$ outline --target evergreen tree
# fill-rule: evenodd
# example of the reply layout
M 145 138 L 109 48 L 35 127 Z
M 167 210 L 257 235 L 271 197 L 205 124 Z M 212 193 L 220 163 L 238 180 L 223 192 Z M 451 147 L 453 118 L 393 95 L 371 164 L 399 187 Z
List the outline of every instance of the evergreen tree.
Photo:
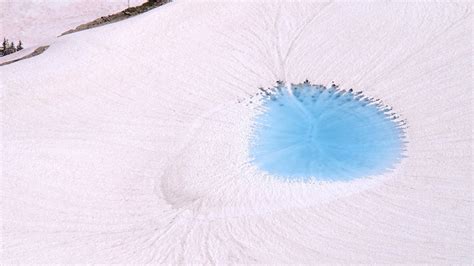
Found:
M 16 48 L 14 42 L 12 41 L 9 46 L 8 51 L 9 49 L 9 53 L 7 54 L 10 54 L 16 52 Z
M 17 43 L 19 44 L 15 46 L 14 42 L 9 42 L 9 40 L 4 37 L 2 44 L 0 47 L 0 56 L 5 56 L 7 55 L 23 49 L 22 43 L 21 40 Z
M 16 48 L 17 51 L 19 51 L 23 49 L 21 40 L 20 39 Z
M 1 49 L 2 49 L 2 56 L 7 55 L 8 53 L 7 48 L 8 50 L 8 40 L 5 38 L 4 38 Z

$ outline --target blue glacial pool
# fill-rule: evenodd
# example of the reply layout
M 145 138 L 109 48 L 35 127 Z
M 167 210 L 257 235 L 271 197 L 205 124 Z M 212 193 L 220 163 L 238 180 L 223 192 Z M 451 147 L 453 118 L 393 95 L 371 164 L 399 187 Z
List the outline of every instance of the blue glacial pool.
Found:
M 390 107 L 382 105 L 379 100 L 366 97 L 360 92 L 342 90 L 334 85 L 327 87 L 320 85 L 313 85 L 307 82 L 287 86 L 280 81 L 275 87 L 268 89 L 260 89 L 261 103 L 254 121 L 253 136 L 250 142 L 250 155 L 254 164 L 263 171 L 283 179 L 303 181 L 313 180 L 320 181 L 346 181 L 358 178 L 381 174 L 393 168 L 401 158 L 404 150 L 404 121 L 400 120 Z

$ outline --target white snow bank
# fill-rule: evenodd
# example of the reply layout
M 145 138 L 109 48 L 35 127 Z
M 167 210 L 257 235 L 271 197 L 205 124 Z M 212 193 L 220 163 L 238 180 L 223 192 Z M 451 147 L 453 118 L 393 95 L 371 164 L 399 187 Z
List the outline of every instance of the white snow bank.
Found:
M 32 53 L 37 47 L 31 47 L 20 50 L 14 53 L 9 54 L 5 56 L 0 57 L 0 64 L 16 60 L 26 56 Z
M 2 91 L 3 171 L 2 176 L 3 262 L 68 263 L 336 263 L 472 263 L 472 158 L 471 149 L 472 93 L 471 6 L 458 4 L 414 3 L 355 4 L 341 3 L 214 3 L 178 1 L 124 21 L 62 37 L 41 55 L 0 68 Z M 333 80 L 342 87 L 364 90 L 365 94 L 382 99 L 407 120 L 407 156 L 395 171 L 385 175 L 346 183 L 284 183 L 262 174 L 247 160 L 247 142 L 252 110 L 238 101 L 256 93 L 259 86 L 270 87 L 278 79 L 299 83 L 307 78 L 314 83 L 330 84 Z

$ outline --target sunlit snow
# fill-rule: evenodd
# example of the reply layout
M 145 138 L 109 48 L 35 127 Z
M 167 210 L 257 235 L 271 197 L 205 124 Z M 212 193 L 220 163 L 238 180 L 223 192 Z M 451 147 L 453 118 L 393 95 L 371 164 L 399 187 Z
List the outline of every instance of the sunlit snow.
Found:
M 177 0 L 129 19 L 52 39 L 49 49 L 37 56 L 0 67 L 2 150 L 1 193 L 1 244 L 0 261 L 4 264 L 31 263 L 174 264 L 372 264 L 379 263 L 472 264 L 472 5 L 467 2 L 428 2 L 210 1 L 181 1 Z M 266 137 L 275 144 L 289 139 L 274 136 L 272 132 L 301 129 L 285 115 L 297 109 L 300 121 L 312 117 L 302 110 L 323 114 L 316 120 L 305 124 L 306 139 L 313 143 L 328 142 L 347 148 L 357 137 L 359 145 L 341 155 L 332 153 L 338 149 L 324 149 L 324 158 L 333 157 L 357 172 L 357 178 L 347 174 L 342 181 L 335 178 L 343 171 L 319 168 L 322 177 L 302 181 L 282 178 L 276 173 L 280 161 L 293 165 L 315 157 L 293 158 L 288 155 L 261 166 L 257 162 L 259 148 L 274 149 L 251 141 Z M 292 107 L 282 113 L 279 104 L 265 103 L 265 92 L 279 80 L 287 87 L 277 98 Z M 301 93 L 293 92 L 291 84 L 302 84 L 306 79 L 327 89 L 303 89 Z M 365 98 L 358 99 L 359 90 L 380 107 L 362 107 Z M 373 172 L 358 164 L 363 160 L 377 166 Z M 275 118 L 270 130 L 257 128 Z M 329 95 L 332 84 L 337 84 L 339 92 Z M 46 12 L 39 12 L 38 22 L 50 15 Z M 368 127 L 359 127 L 358 114 Z M 37 24 L 37 32 L 47 32 L 41 24 Z M 306 177 L 310 168 L 298 167 Z M 345 105 L 338 105 L 343 99 L 354 99 Z M 335 112 L 328 111 L 336 106 L 344 108 Z M 56 1 L 42 1 L 45 6 Z

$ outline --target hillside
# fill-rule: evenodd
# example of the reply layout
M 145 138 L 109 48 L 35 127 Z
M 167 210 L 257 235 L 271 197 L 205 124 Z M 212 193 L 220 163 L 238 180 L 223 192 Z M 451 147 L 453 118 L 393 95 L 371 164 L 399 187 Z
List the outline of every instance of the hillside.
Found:
M 460 3 L 402 3 L 236 2 L 174 1 L 131 18 L 59 37 L 43 54 L 0 67 L 0 86 L 2 106 L 2 248 L 0 261 L 5 264 L 22 263 L 246 264 L 387 263 L 472 264 L 472 38 L 472 6 Z M 345 90 L 352 88 L 392 106 L 407 121 L 405 158 L 390 172 L 346 182 L 285 182 L 257 169 L 249 156 L 248 147 L 258 109 L 259 88 L 271 87 L 278 82 L 299 83 L 306 80 L 329 87 L 335 83 Z

